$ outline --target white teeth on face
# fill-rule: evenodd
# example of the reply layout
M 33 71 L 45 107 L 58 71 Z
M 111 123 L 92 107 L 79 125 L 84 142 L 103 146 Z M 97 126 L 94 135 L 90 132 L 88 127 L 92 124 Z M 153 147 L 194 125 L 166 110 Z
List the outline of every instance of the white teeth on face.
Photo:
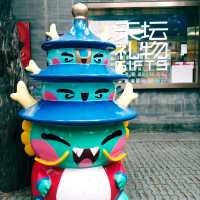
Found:
M 73 150 L 75 154 L 79 157 L 81 156 L 84 150 L 83 148 L 78 148 L 74 147 Z
M 99 149 L 99 147 L 93 147 L 95 148 L 90 148 L 91 152 L 92 152 L 93 156 L 95 156 Z
M 74 147 L 73 150 L 74 153 L 79 157 L 81 157 L 82 154 L 85 149 L 83 148 Z M 92 151 L 93 156 L 95 156 L 99 150 L 99 147 L 92 147 L 94 148 L 90 148 L 91 153 Z

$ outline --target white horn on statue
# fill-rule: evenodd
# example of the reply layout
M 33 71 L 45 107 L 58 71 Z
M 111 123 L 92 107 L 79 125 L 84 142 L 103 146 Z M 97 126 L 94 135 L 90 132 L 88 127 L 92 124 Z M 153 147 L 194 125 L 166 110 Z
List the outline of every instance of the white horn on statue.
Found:
M 51 31 L 44 33 L 52 39 L 58 39 L 59 37 L 58 32 L 57 34 L 56 24 L 51 24 L 50 26 L 50 30 Z
M 34 74 L 38 74 L 41 70 L 34 60 L 30 60 L 29 63 L 29 64 L 25 69 L 28 71 L 33 73 Z
M 26 85 L 23 81 L 19 81 L 17 85 L 17 89 L 16 93 L 12 93 L 10 96 L 13 100 L 18 102 L 19 103 L 25 108 L 31 107 L 33 105 L 37 103 L 37 102 L 31 95 L 28 90 Z
M 129 82 L 127 83 L 126 83 L 123 93 L 121 95 L 116 101 L 117 104 L 122 107 L 127 108 L 130 103 L 138 97 L 138 94 L 133 92 L 133 87 L 131 83 Z

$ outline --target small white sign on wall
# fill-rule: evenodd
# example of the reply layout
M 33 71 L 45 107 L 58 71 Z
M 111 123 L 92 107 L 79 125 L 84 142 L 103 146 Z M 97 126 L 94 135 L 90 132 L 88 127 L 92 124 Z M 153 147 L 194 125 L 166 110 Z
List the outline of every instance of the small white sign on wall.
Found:
M 172 66 L 171 79 L 172 83 L 192 83 L 193 81 L 193 76 L 194 62 L 175 62 Z

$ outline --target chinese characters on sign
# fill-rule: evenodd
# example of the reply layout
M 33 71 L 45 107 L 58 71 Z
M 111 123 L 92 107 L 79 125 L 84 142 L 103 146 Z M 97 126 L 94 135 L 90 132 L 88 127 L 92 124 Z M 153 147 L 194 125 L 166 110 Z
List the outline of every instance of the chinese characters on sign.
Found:
M 116 44 L 117 47 L 114 53 L 114 57 L 115 63 L 114 62 L 116 68 L 123 68 L 127 69 L 129 77 L 132 82 L 141 83 L 153 82 L 160 83 L 169 82 L 169 68 L 171 60 L 170 59 L 168 39 L 168 20 L 147 20 L 143 19 L 135 20 L 103 21 L 99 22 L 93 21 L 90 25 L 94 33 L 96 33 L 96 29 L 101 29 L 99 37 L 110 41 Z
M 135 71 L 137 67 L 143 66 L 145 61 L 147 64 L 149 72 L 150 71 L 152 71 L 152 66 L 154 65 L 156 66 L 155 70 L 160 71 L 167 71 L 168 61 L 168 50 L 167 33 L 168 29 L 166 25 L 169 23 L 166 21 L 150 21 L 148 24 L 145 20 L 143 24 L 139 22 L 129 22 L 129 27 L 131 27 L 129 30 L 128 36 L 133 40 L 139 41 L 139 52 L 138 52 L 134 55 L 132 55 L 131 46 L 129 41 L 129 59 L 134 61 L 133 62 L 134 69 Z
M 127 21 L 128 25 L 127 38 L 128 36 L 128 47 L 124 45 L 124 46 L 119 47 L 115 53 L 115 56 L 119 59 L 116 62 L 116 66 L 123 67 L 127 66 L 127 59 L 128 61 L 128 72 L 135 72 L 133 75 L 141 79 L 142 77 L 156 75 L 160 75 L 165 79 L 160 80 L 159 78 L 158 82 L 162 82 L 162 80 L 167 81 L 168 77 L 167 78 L 168 72 L 168 68 L 170 60 L 168 52 L 168 44 L 167 40 L 168 40 L 167 36 L 168 26 L 167 28 L 168 22 L 166 21 L 148 21 L 150 22 L 145 21 L 141 22 L 135 21 Z M 125 35 L 125 30 L 124 33 Z

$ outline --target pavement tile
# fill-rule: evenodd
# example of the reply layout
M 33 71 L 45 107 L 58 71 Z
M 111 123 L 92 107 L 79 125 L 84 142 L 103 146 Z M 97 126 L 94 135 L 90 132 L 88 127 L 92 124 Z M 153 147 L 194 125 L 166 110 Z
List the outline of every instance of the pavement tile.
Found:
M 125 161 L 125 165 L 128 173 L 128 182 L 126 190 L 130 200 L 200 200 L 200 134 L 184 133 L 169 133 L 155 134 L 149 133 L 137 134 L 135 133 L 131 135 L 127 148 L 128 156 Z M 10 193 L 0 193 L 0 200 L 31 200 L 30 189 L 28 188 L 23 190 Z

